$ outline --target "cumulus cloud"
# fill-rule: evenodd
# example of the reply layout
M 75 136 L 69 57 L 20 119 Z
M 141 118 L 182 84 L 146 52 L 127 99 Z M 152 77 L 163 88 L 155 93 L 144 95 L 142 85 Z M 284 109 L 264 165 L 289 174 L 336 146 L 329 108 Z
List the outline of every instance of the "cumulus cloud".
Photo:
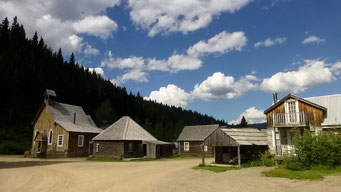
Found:
M 335 78 L 332 73 L 332 70 L 323 61 L 317 60 L 305 60 L 305 65 L 299 67 L 297 71 L 280 72 L 273 75 L 269 78 L 264 79 L 261 84 L 261 89 L 268 92 L 288 92 L 297 93 L 302 92 L 309 88 L 323 83 L 327 83 L 332 82 Z
M 102 38 L 106 38 L 110 37 L 113 31 L 117 30 L 117 23 L 106 16 L 99 16 L 105 13 L 106 8 L 115 6 L 119 4 L 120 0 L 99 0 L 95 1 L 89 0 L 74 0 L 76 1 L 64 0 L 57 1 L 53 0 L 14 0 L 12 1 L 4 1 L 0 2 L 0 17 L 3 18 L 5 17 L 12 18 L 17 15 L 19 22 L 23 24 L 25 28 L 28 37 L 32 37 L 35 31 L 44 37 L 45 42 L 54 49 L 56 50 L 61 47 L 63 49 L 63 53 L 68 54 L 72 52 L 79 52 L 84 44 L 80 34 L 84 33 Z
M 127 68 L 138 68 L 141 72 L 154 71 L 166 71 L 174 73 L 184 70 L 194 70 L 198 69 L 202 66 L 202 62 L 201 57 L 202 57 L 208 54 L 219 53 L 226 53 L 235 50 L 240 51 L 246 45 L 247 39 L 244 34 L 244 32 L 237 32 L 229 33 L 224 31 L 205 41 L 200 41 L 194 45 L 188 48 L 184 54 L 174 54 L 166 59 L 159 60 L 154 58 L 145 58 L 133 56 L 129 58 L 115 58 L 110 51 L 107 58 L 102 61 L 102 66 L 106 66 L 110 68 L 126 69 Z M 140 82 L 147 82 L 145 81 L 137 81 Z
M 99 54 L 99 50 L 95 48 L 91 48 L 93 47 L 89 45 L 87 45 L 84 50 L 84 54 L 89 55 L 98 55 Z
M 309 36 L 309 37 L 303 40 L 302 43 L 303 44 L 318 44 L 324 42 L 325 40 L 324 38 L 320 38 L 316 36 Z
M 148 74 L 146 72 L 139 69 L 131 69 L 126 73 L 122 75 L 117 77 L 117 78 L 111 80 L 113 83 L 119 85 L 126 82 L 127 81 L 132 80 L 138 82 L 148 82 Z
M 192 94 L 194 98 L 198 98 L 209 101 L 214 100 L 232 99 L 242 95 L 248 91 L 256 89 L 259 86 L 253 82 L 258 79 L 252 75 L 248 75 L 242 78 L 237 81 L 235 81 L 234 77 L 230 76 L 226 76 L 220 72 L 216 72 L 201 83 L 195 85 L 194 89 L 191 94 Z
M 331 68 L 331 71 L 336 75 L 341 75 L 341 62 L 339 62 L 335 63 Z
M 128 0 L 128 5 L 131 9 L 130 16 L 135 25 L 138 27 L 148 31 L 148 36 L 154 36 L 160 33 L 181 32 L 185 33 L 197 30 L 208 25 L 214 17 L 219 15 L 224 12 L 228 12 L 232 13 L 247 5 L 252 0 L 217 0 L 195 1 L 188 1 L 150 0 L 145 1 L 137 0 Z
M 175 85 L 171 84 L 166 87 L 161 87 L 160 89 L 156 91 L 152 91 L 149 96 L 150 97 L 146 97 L 143 99 L 155 101 L 161 103 L 169 105 L 174 106 L 185 108 L 186 108 L 187 104 L 191 99 L 191 95 Z
M 259 123 L 263 123 L 266 122 L 266 117 L 263 110 L 259 110 L 254 107 L 251 107 L 247 109 L 238 117 L 239 118 L 230 122 L 232 124 L 238 124 L 240 123 L 243 116 L 245 116 L 244 117 L 248 123 L 249 124 Z
M 275 39 L 269 38 L 268 38 L 263 41 L 259 41 L 253 45 L 255 46 L 253 47 L 270 47 L 278 44 L 282 44 L 288 39 L 285 37 L 279 37 L 277 38 L 273 38 Z
M 95 67 L 97 68 L 89 68 L 87 69 L 91 72 L 94 72 L 100 75 L 104 78 L 105 78 L 104 72 L 103 68 L 99 67 Z

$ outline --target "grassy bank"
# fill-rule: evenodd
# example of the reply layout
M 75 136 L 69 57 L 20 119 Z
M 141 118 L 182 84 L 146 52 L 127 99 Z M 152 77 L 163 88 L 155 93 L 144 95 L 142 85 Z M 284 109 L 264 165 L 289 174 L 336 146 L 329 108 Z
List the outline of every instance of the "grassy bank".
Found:
M 291 170 L 281 167 L 282 168 L 277 168 L 273 170 L 267 171 L 269 172 L 264 172 L 264 175 L 268 177 L 278 177 L 292 179 L 314 180 L 320 180 L 324 179 L 324 176 L 334 174 L 341 174 L 341 166 L 339 166 L 333 169 L 329 169 L 325 167 L 316 167 L 309 170 L 303 170 L 297 171 Z

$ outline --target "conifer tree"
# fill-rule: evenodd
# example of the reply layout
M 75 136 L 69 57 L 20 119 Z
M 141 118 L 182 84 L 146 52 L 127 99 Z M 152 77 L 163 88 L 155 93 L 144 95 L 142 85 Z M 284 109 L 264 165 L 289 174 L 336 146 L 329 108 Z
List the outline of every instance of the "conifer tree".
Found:
M 243 115 L 240 123 L 239 126 L 242 127 L 248 127 L 248 124 L 244 116 Z

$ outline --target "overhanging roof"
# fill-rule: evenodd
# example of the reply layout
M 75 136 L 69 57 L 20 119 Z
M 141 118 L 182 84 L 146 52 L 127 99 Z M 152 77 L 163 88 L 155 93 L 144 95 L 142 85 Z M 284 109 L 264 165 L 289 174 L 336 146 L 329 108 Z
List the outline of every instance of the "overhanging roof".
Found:
M 226 128 L 220 130 L 234 140 L 240 145 L 267 145 L 267 138 L 262 132 L 255 128 Z

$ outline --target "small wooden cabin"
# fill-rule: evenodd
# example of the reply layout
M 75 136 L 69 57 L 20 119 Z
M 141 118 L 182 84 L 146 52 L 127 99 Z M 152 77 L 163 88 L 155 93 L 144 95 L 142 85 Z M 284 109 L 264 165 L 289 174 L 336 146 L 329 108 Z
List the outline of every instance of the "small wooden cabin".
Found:
M 201 155 L 202 153 L 202 147 L 201 147 L 205 139 L 210 135 L 217 129 L 219 128 L 219 124 L 213 124 L 211 125 L 203 125 L 185 126 L 179 136 L 177 140 L 180 149 L 179 152 L 182 155 Z M 205 145 L 203 148 L 204 148 L 205 154 L 209 155 L 213 155 L 215 153 L 214 152 L 213 148 Z
M 301 98 L 291 94 L 289 94 L 281 100 L 275 103 L 270 107 L 264 111 L 267 119 L 267 132 L 268 142 L 269 148 L 271 153 L 276 155 L 281 156 L 285 154 L 290 154 L 294 152 L 294 148 L 292 143 L 295 132 L 301 134 L 305 131 L 312 131 L 316 133 L 322 129 L 321 125 L 327 116 L 327 108 L 306 99 Z
M 89 142 L 95 136 L 102 131 L 102 130 L 97 127 L 89 115 L 86 115 L 82 108 L 83 107 L 55 102 L 56 96 L 55 91 L 47 89 L 44 94 L 44 101 L 33 122 L 33 134 L 31 154 L 35 157 L 69 157 L 88 156 Z
M 110 156 L 118 158 L 135 158 L 140 157 L 157 158 L 168 157 L 173 155 L 173 150 L 174 144 L 166 142 L 160 141 L 155 138 L 132 119 L 128 116 L 124 116 L 92 139 L 93 143 L 93 149 L 91 154 L 94 156 Z
M 205 139 L 203 143 L 207 146 L 211 146 L 215 148 L 215 163 L 237 163 L 239 164 L 258 159 L 260 154 L 265 152 L 268 148 L 266 134 L 265 136 L 262 132 L 255 128 L 220 128 L 215 130 L 212 134 Z

